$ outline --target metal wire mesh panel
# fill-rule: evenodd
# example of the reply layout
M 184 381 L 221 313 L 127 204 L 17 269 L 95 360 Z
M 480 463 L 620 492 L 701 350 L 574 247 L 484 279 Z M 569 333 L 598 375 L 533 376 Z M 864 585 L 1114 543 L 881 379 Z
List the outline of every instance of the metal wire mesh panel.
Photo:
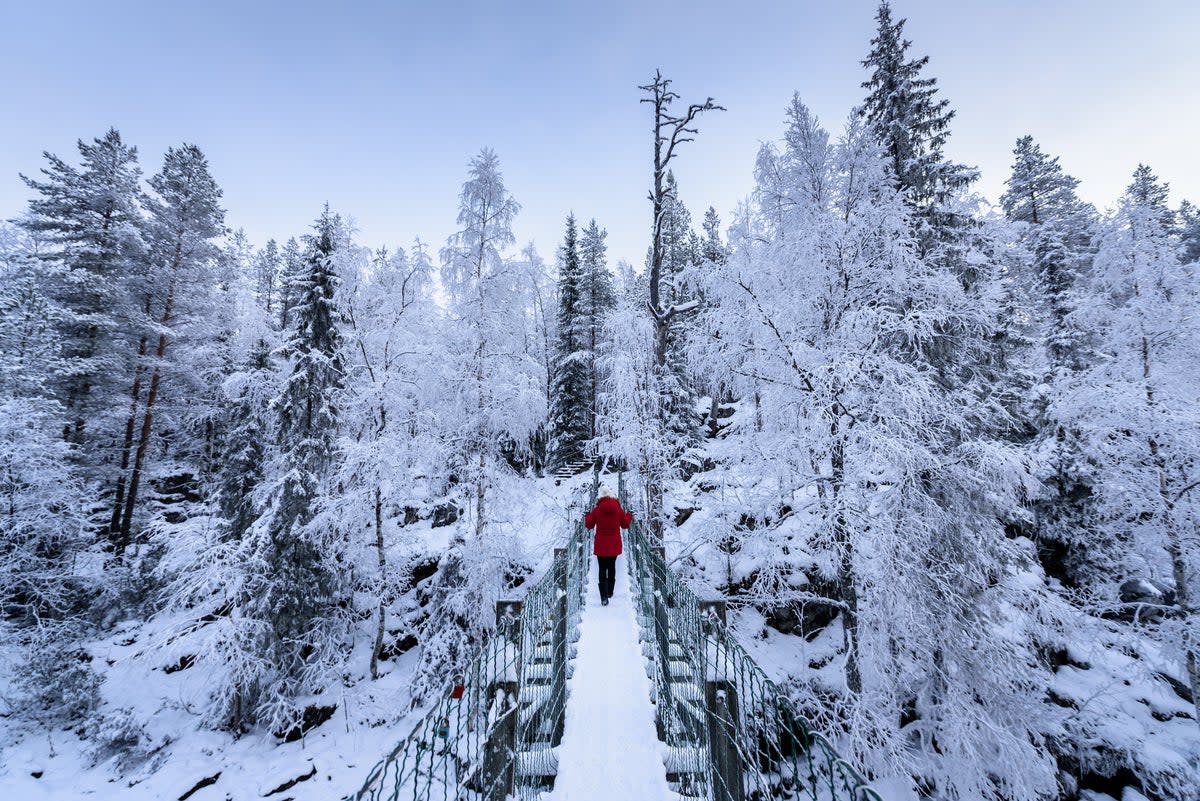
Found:
M 566 682 L 572 644 L 577 640 L 588 564 L 586 533 L 582 523 L 575 523 L 564 546 L 556 548 L 550 568 L 522 599 L 497 603 L 497 625 L 473 657 L 465 674 L 456 676 L 444 695 L 399 744 L 373 767 L 362 787 L 346 801 L 450 801 L 497 801 L 532 798 L 552 785 L 557 769 L 556 747 L 561 739 L 565 714 Z M 596 479 L 573 504 L 572 513 L 579 511 L 596 496 Z
M 725 628 L 723 602 L 703 601 L 666 565 L 663 549 L 651 544 L 636 521 L 629 535 L 631 567 L 636 587 L 638 620 L 644 635 L 643 650 L 655 688 L 657 725 L 661 739 L 667 744 L 666 769 L 669 783 L 682 797 L 732 801 L 775 798 L 821 801 L 881 801 L 865 780 L 793 706 Z

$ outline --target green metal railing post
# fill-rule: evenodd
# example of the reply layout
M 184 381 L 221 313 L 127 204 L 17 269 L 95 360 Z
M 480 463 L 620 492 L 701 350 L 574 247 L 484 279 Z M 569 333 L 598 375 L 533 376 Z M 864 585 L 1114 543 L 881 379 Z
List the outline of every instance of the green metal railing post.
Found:
M 503 801 L 512 793 L 515 786 L 515 764 L 520 691 L 519 670 L 511 675 L 503 674 L 492 677 L 483 702 L 490 707 L 489 718 L 494 721 L 486 740 L 483 771 L 485 795 L 488 801 Z M 519 600 L 504 600 L 496 602 L 496 637 L 502 641 L 502 647 L 508 648 L 510 643 L 517 651 L 519 661 L 522 637 L 521 620 L 524 604 Z
M 713 790 L 713 801 L 744 801 L 742 756 L 739 747 L 738 704 L 736 690 L 730 682 L 722 680 L 710 680 L 705 683 L 705 702 L 708 715 L 708 738 L 710 761 L 710 785 Z
M 565 688 L 567 667 L 568 597 L 568 547 L 555 547 L 554 552 L 554 569 L 557 574 L 557 597 L 555 603 L 552 655 L 552 689 L 554 725 L 551 740 L 552 747 L 559 745 L 562 737 L 565 712 Z

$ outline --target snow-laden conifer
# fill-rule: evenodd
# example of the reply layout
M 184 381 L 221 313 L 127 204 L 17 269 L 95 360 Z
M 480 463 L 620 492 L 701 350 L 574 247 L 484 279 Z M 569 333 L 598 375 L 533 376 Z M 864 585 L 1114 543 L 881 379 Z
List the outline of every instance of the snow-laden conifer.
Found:
M 910 58 L 907 51 L 913 44 L 902 35 L 906 20 L 893 21 L 890 3 L 885 0 L 878 6 L 876 35 L 871 41 L 871 51 L 862 63 L 872 74 L 861 86 L 869 91 L 861 110 L 881 143 L 894 183 L 919 214 L 940 225 L 938 206 L 977 177 L 977 170 L 947 161 L 943 153 L 954 114 L 947 99 L 938 97 L 937 79 L 923 74 L 930 57 Z
M 587 357 L 588 391 L 585 403 L 588 414 L 588 440 L 594 439 L 597 431 L 596 425 L 599 387 L 604 380 L 600 365 L 599 353 L 603 342 L 604 322 L 615 301 L 615 293 L 612 276 L 607 265 L 607 231 L 599 226 L 593 218 L 582 232 L 580 243 L 580 258 L 583 281 L 581 289 L 581 308 Z
M 345 379 L 340 318 L 336 297 L 340 283 L 335 267 L 335 252 L 347 239 L 341 219 L 326 208 L 306 240 L 304 259 L 308 272 L 304 281 L 298 281 L 294 325 L 281 351 L 288 374 L 279 396 L 272 401 L 278 455 L 269 465 L 262 493 L 261 514 L 248 531 L 241 552 L 245 579 L 232 601 L 240 627 L 234 640 L 241 661 L 232 665 L 233 712 L 275 731 L 285 731 L 300 721 L 300 695 L 322 690 L 330 679 L 330 669 L 339 663 L 340 636 L 344 627 L 338 611 L 348 589 L 341 562 L 344 534 L 327 519 L 317 517 L 320 499 L 329 492 L 340 454 L 336 446 L 340 414 L 339 402 Z
M 203 319 L 208 309 L 204 303 L 212 278 L 211 270 L 217 251 L 214 240 L 223 232 L 224 211 L 219 204 L 222 193 L 210 173 L 206 157 L 196 145 L 187 144 L 167 150 L 162 170 L 149 180 L 154 194 L 146 200 L 150 218 L 147 224 L 150 264 L 145 281 L 145 310 L 155 326 L 151 335 L 140 340 L 127 417 L 113 507 L 112 522 L 119 520 L 119 533 L 114 537 L 119 550 L 131 541 L 139 493 L 155 425 L 156 408 L 170 362 L 177 354 L 168 347 L 178 342 L 180 330 Z
M 555 350 L 554 379 L 550 424 L 553 437 L 551 451 L 555 465 L 564 465 L 579 461 L 583 457 L 585 446 L 590 437 L 590 323 L 586 311 L 587 278 L 581 263 L 577 224 L 573 213 L 567 217 L 563 243 L 559 255 L 557 342 Z
M 148 321 L 144 305 L 147 264 L 141 208 L 140 170 L 136 148 L 125 144 L 115 128 L 91 142 L 78 141 L 81 164 L 78 168 L 47 152 L 41 180 L 21 177 L 36 194 L 19 224 L 48 246 L 38 255 L 45 269 L 44 290 L 60 311 L 53 326 L 62 357 L 57 370 L 48 376 L 54 395 L 64 405 L 68 418 L 63 435 L 78 447 L 71 454 L 85 469 L 88 480 L 95 481 L 107 492 L 116 476 L 122 409 L 127 407 L 128 383 L 133 377 L 136 342 L 145 332 Z

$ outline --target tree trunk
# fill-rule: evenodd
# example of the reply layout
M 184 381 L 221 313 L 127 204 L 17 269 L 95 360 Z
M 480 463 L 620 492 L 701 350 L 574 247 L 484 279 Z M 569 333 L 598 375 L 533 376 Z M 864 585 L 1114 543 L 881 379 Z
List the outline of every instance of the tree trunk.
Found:
M 140 399 L 141 388 L 144 371 L 144 365 L 148 342 L 148 337 L 144 334 L 140 339 L 138 348 L 134 379 L 130 393 L 130 409 L 126 423 L 120 467 L 118 475 L 112 513 L 109 527 L 110 535 L 116 535 L 120 529 L 121 517 L 125 498 L 126 478 L 133 446 L 136 416 Z M 150 311 L 150 297 L 147 296 L 144 310 L 148 319 Z M 122 538 L 118 538 L 117 547 L 118 555 L 126 544 Z
M 831 467 L 831 479 L 829 483 L 829 493 L 834 515 L 834 540 L 839 550 L 838 583 L 845 606 L 843 614 L 843 631 L 846 654 L 846 677 L 848 689 L 856 696 L 862 691 L 862 685 L 858 651 L 857 590 L 854 569 L 854 545 L 852 535 L 846 520 L 841 497 L 845 489 L 845 442 L 841 427 L 839 406 L 835 403 L 829 408 L 831 447 L 830 459 Z
M 374 508 L 375 542 L 380 577 L 377 626 L 375 639 L 370 662 L 370 672 L 373 680 L 379 678 L 378 667 L 379 657 L 382 650 L 385 628 L 385 595 L 384 591 L 386 563 L 382 526 L 382 492 L 377 483 L 375 490 Z
M 1174 511 L 1177 499 L 1173 497 L 1168 474 L 1168 467 L 1155 435 L 1151 434 L 1147 441 L 1149 451 L 1158 474 L 1158 490 L 1164 509 L 1165 549 L 1171 561 L 1176 591 L 1176 599 L 1185 629 L 1190 623 L 1194 612 L 1191 602 L 1186 565 L 1182 541 L 1175 518 Z M 1185 648 L 1185 661 L 1197 720 L 1200 721 L 1200 669 L 1194 644 L 1187 644 Z M 1151 362 L 1148 336 L 1143 335 L 1141 341 L 1141 353 L 1145 398 L 1153 416 L 1155 401 L 1153 385 L 1151 379 Z
M 120 533 L 121 540 L 125 545 L 129 543 L 132 518 L 134 513 L 143 468 L 153 425 L 153 408 L 157 398 L 161 381 L 161 362 L 164 357 L 167 346 L 167 338 L 166 327 L 172 319 L 177 276 L 182 263 L 182 233 L 177 236 L 163 313 L 160 322 L 161 328 L 155 353 L 156 362 L 152 374 L 137 448 L 134 460 Z

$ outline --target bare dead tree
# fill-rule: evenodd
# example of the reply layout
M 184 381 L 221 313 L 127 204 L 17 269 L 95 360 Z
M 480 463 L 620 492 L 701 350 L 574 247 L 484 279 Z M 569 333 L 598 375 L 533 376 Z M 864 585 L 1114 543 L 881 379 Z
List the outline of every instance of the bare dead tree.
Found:
M 668 196 L 664 181 L 670 163 L 675 156 L 677 147 L 683 143 L 693 141 L 698 131 L 694 121 L 703 112 L 713 110 L 726 110 L 710 97 L 702 104 L 691 104 L 682 115 L 671 114 L 670 106 L 680 96 L 670 89 L 671 80 L 665 79 L 657 69 L 654 83 L 638 87 L 650 96 L 642 98 L 640 102 L 653 104 L 655 117 L 654 133 L 653 184 L 649 197 L 653 207 L 652 238 L 648 307 L 656 323 L 655 357 L 659 367 L 665 365 L 667 353 L 667 332 L 671 319 L 698 306 L 695 301 L 663 307 L 660 298 L 660 286 L 663 256 L 662 227 Z
M 682 114 L 672 113 L 671 106 L 680 96 L 670 89 L 671 81 L 663 77 L 660 70 L 656 70 L 654 82 L 638 87 L 648 95 L 639 102 L 653 104 L 654 114 L 653 185 L 649 195 L 653 210 L 648 308 L 655 322 L 655 338 L 654 347 L 656 368 L 661 372 L 666 367 L 670 324 L 675 317 L 693 310 L 699 305 L 696 300 L 664 306 L 660 296 L 663 256 L 662 229 L 669 193 L 664 183 L 668 168 L 680 144 L 693 141 L 698 131 L 695 122 L 700 113 L 713 110 L 726 110 L 710 97 L 703 103 L 690 104 Z M 653 541 L 662 542 L 661 508 L 664 476 L 646 476 L 647 516 Z

